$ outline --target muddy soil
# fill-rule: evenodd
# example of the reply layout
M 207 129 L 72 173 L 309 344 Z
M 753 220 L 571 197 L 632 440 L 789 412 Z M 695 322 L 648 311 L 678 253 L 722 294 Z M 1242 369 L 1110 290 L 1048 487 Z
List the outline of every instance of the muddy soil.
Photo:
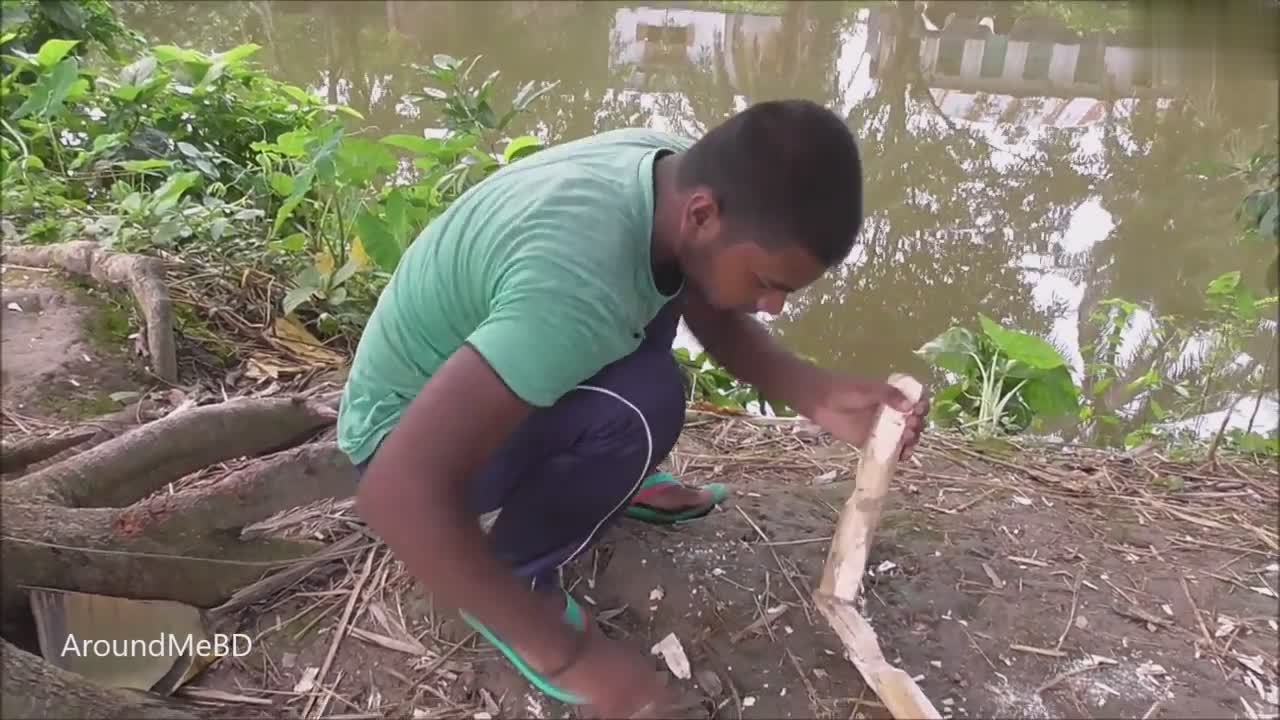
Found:
M 1267 714 L 1251 664 L 1274 672 L 1277 600 L 1249 587 L 1276 588 L 1275 559 L 1256 551 L 1189 549 L 1177 540 L 1188 528 L 1160 528 L 1016 489 L 918 486 L 904 479 L 884 517 L 869 566 L 864 605 L 888 659 L 912 674 L 943 715 L 960 717 L 1061 718 L 1244 717 L 1243 701 Z M 677 683 L 702 696 L 708 715 L 721 718 L 889 717 L 847 660 L 839 641 L 807 597 L 816 584 L 848 482 L 820 486 L 739 484 L 735 498 L 714 515 L 672 530 L 625 521 L 566 573 L 565 582 L 609 634 L 631 641 L 642 653 L 673 632 L 691 660 L 694 679 Z M 488 646 L 442 628 L 444 618 L 410 584 L 367 595 L 353 624 L 380 637 L 347 635 L 327 678 L 337 682 L 328 712 L 425 717 L 572 717 L 574 711 L 534 691 Z M 325 627 L 346 602 L 340 589 L 320 590 L 274 607 L 256 618 L 251 634 L 262 634 L 250 656 L 216 666 L 202 683 L 248 694 L 263 688 L 283 712 L 300 707 L 289 691 L 322 664 L 334 637 Z M 427 652 L 384 647 L 396 635 L 417 638 Z M 288 619 L 310 605 L 312 617 Z M 331 617 L 305 627 L 321 612 Z
M 129 314 L 103 293 L 79 285 L 54 272 L 5 267 L 0 281 L 3 285 L 2 346 L 0 368 L 0 383 L 5 411 L 21 419 L 78 420 L 119 410 L 130 397 L 119 393 L 136 393 L 155 381 L 149 381 L 139 362 L 127 350 L 130 323 Z

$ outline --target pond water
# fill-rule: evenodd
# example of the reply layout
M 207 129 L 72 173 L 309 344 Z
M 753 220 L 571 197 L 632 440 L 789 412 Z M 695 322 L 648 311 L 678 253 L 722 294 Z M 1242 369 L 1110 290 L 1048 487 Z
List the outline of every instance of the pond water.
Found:
M 1235 269 L 1262 295 L 1274 245 L 1244 240 L 1232 213 L 1248 190 L 1240 180 L 1201 176 L 1195 168 L 1239 159 L 1276 144 L 1277 55 L 1275 2 L 1157 3 L 1158 12 L 1122 3 L 945 2 L 921 11 L 907 4 L 831 2 L 620 3 L 594 2 L 139 2 L 125 3 L 127 20 L 152 40 L 217 51 L 248 41 L 264 46 L 256 57 L 276 75 L 357 109 L 380 133 L 429 131 L 436 123 L 403 99 L 424 85 L 413 65 L 430 64 L 433 53 L 482 57 L 480 69 L 501 71 L 499 98 L 505 103 L 529 79 L 560 83 L 517 128 L 556 142 L 622 126 L 650 126 L 696 135 L 751 102 L 796 95 L 820 101 L 846 115 L 865 157 L 867 221 L 851 261 L 799 296 L 769 326 L 790 347 L 828 365 L 859 373 L 929 372 L 913 351 L 954 324 L 976 327 L 979 312 L 1025 331 L 1052 337 L 1080 372 L 1101 331 L 1089 319 L 1109 297 L 1142 305 L 1120 357 L 1127 380 L 1154 371 L 1198 388 L 1207 369 L 1194 352 L 1140 353 L 1151 327 L 1206 318 L 1204 289 L 1216 276 Z M 1240 372 L 1231 395 L 1215 391 L 1199 412 L 1210 432 L 1238 394 L 1270 390 L 1236 405 L 1233 424 L 1267 432 L 1276 427 L 1274 323 L 1239 358 L 1242 367 L 1254 366 L 1253 390 Z

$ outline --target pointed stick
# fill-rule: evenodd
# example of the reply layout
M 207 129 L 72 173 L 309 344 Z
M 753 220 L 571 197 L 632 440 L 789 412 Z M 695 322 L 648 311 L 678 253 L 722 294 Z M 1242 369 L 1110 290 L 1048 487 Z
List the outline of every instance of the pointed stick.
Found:
M 906 416 L 886 406 L 876 421 L 860 459 L 854 489 L 842 510 L 816 596 L 816 604 L 846 646 L 848 657 L 894 718 L 937 719 L 941 715 L 908 674 L 890 664 L 884 657 L 872 626 L 855 610 L 871 545 L 901 448 Z M 888 380 L 914 403 L 923 393 L 922 384 L 908 376 L 894 374 Z

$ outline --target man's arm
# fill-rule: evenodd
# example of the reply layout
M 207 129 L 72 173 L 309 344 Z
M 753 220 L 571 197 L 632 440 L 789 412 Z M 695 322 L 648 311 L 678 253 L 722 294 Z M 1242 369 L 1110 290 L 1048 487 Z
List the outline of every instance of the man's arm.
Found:
M 466 610 L 525 656 L 536 667 L 557 667 L 570 655 L 574 640 L 567 626 L 494 556 L 477 520 L 465 507 L 466 483 L 532 411 L 531 406 L 512 392 L 478 352 L 466 344 L 441 366 L 406 410 L 400 422 L 383 443 L 361 482 L 357 499 L 359 513 L 398 558 L 445 605 Z
M 695 292 L 688 292 L 684 302 L 684 318 L 690 329 L 706 351 L 738 379 L 757 388 L 762 396 L 785 403 L 802 415 L 812 418 L 822 398 L 822 387 L 828 375 L 826 371 L 786 350 L 772 338 L 764 327 L 751 316 L 740 312 L 718 310 L 710 305 Z

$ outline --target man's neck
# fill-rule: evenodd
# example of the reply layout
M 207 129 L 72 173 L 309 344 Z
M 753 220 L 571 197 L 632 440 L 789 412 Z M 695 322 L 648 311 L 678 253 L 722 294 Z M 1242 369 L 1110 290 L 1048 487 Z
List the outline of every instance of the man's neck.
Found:
M 678 268 L 678 259 L 680 255 L 679 238 L 679 213 L 676 177 L 681 159 L 681 154 L 662 154 L 655 162 L 653 171 L 654 191 L 654 212 L 651 245 L 651 260 L 657 277 L 660 270 Z

